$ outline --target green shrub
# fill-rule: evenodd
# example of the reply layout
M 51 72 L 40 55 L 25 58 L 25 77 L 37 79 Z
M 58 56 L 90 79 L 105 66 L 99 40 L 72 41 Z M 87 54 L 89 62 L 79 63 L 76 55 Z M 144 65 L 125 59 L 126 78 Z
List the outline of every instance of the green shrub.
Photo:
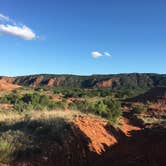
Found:
M 0 98 L 0 102 L 2 103 L 11 104 L 15 104 L 19 99 L 20 101 L 20 96 L 19 96 L 16 94 L 10 93 L 12 94 L 8 94 Z
M 143 113 L 147 112 L 147 108 L 145 106 L 141 105 L 137 105 L 133 106 L 133 109 L 134 113 L 139 113 L 137 114 L 142 113 Z
M 47 109 L 51 110 L 64 109 L 66 108 L 66 104 L 68 104 L 64 101 L 60 101 L 54 102 L 55 101 L 50 101 L 47 105 Z
M 113 100 L 111 98 L 107 98 L 103 100 L 104 104 L 106 104 L 109 109 L 109 111 L 107 115 L 107 119 L 114 122 L 117 122 L 122 114 L 121 103 L 119 101 Z
M 83 112 L 91 113 L 97 115 L 98 115 L 111 121 L 117 122 L 120 116 L 122 115 L 121 104 L 120 102 L 113 100 L 111 99 L 113 98 L 108 98 L 100 101 L 90 102 L 86 101 L 88 100 L 75 101 L 69 104 L 68 107 L 70 109 L 75 110 L 79 110 Z
M 28 147 L 28 149 L 32 148 L 32 140 L 26 135 L 22 132 L 18 130 L 15 131 L 9 130 L 0 135 L 0 161 L 3 163 L 8 163 L 14 160 L 18 157 L 20 153 L 26 151 Z
M 98 101 L 95 103 L 90 105 L 89 108 L 91 111 L 91 112 L 97 114 L 95 115 L 100 115 L 101 117 L 105 117 L 106 119 L 109 109 L 108 111 L 108 106 L 103 103 L 103 101 Z
M 12 146 L 5 140 L 2 140 L 1 138 L 0 143 L 0 162 L 4 163 L 8 163 L 9 162 L 12 160 L 13 152 L 14 154 Z
M 68 109 L 71 110 L 78 110 L 78 108 L 75 102 L 72 102 L 68 104 Z

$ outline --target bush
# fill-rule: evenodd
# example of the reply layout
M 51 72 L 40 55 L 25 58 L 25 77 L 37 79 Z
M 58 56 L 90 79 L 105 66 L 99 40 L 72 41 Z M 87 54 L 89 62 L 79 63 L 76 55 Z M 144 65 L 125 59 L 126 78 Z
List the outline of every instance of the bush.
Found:
M 108 98 L 104 99 L 104 104 L 106 104 L 108 106 L 109 110 L 108 114 L 107 115 L 107 119 L 114 122 L 117 122 L 122 114 L 121 103 L 119 101 L 113 100 L 111 98 Z
M 69 102 L 68 108 L 72 110 L 78 110 L 83 112 L 87 112 L 88 110 L 89 104 L 87 100 L 75 100 L 74 102 L 70 103 Z
M 108 106 L 103 103 L 103 101 L 99 101 L 95 103 L 90 105 L 89 108 L 89 109 L 91 112 L 97 114 L 95 115 L 100 115 L 102 117 L 106 118 L 109 110 L 108 111 Z
M 107 98 L 107 99 L 99 101 L 91 102 L 86 101 L 88 100 L 74 101 L 74 102 L 69 104 L 68 107 L 69 109 L 76 110 L 81 110 L 79 111 L 90 113 L 101 116 L 102 117 L 114 122 L 117 122 L 120 116 L 122 115 L 121 104 L 120 102 L 110 99 L 112 98 Z
M 27 110 L 42 110 L 46 109 L 50 110 L 61 109 L 65 109 L 67 104 L 66 105 L 66 100 L 56 102 L 50 99 L 48 96 L 39 94 L 38 93 L 35 93 L 31 94 L 24 94 L 23 96 L 19 96 L 14 94 L 10 94 L 5 96 L 0 99 L 1 103 L 3 103 L 12 104 L 14 109 L 17 111 L 21 112 Z
M 5 132 L 0 135 L 0 161 L 4 163 L 8 163 L 16 159 L 21 152 L 26 151 L 27 148 L 32 148 L 31 141 L 32 140 L 28 137 L 22 132 L 18 130 L 14 131 L 8 130 L 10 131 Z
M 2 103 L 11 104 L 15 104 L 19 99 L 20 101 L 20 96 L 19 96 L 15 94 L 11 93 L 12 94 L 8 94 L 0 98 L 0 102 Z
M 66 101 L 61 101 L 53 102 L 55 101 L 50 101 L 47 106 L 47 109 L 51 110 L 64 109 L 65 109 L 67 104 Z
M 143 113 L 147 112 L 147 108 L 145 106 L 141 105 L 137 105 L 133 106 L 133 109 L 134 113 L 139 113 L 137 114 L 142 113 Z
M 12 160 L 13 153 L 13 149 L 11 145 L 5 140 L 0 140 L 0 162 L 7 163 Z

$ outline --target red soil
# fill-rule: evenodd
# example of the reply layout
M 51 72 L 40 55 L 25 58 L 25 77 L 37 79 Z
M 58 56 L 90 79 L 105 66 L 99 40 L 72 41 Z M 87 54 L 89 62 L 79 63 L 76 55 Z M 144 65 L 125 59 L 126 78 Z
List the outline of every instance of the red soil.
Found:
M 120 121 L 122 125 L 121 124 L 120 129 L 124 132 L 126 136 L 131 137 L 131 131 L 140 131 L 141 129 L 141 128 L 131 124 L 129 121 L 129 119 L 122 117 Z
M 95 85 L 98 87 L 103 88 L 111 87 L 113 82 L 112 83 L 112 79 L 109 79 L 109 80 L 99 82 Z
M 91 141 L 88 146 L 89 146 L 90 150 L 97 153 L 98 154 L 100 154 L 105 151 L 103 144 L 107 146 L 108 147 L 117 143 L 117 141 L 115 137 L 107 132 L 105 128 L 106 124 L 106 122 L 105 122 L 100 119 L 90 117 L 86 116 L 82 116 L 75 119 L 75 123 L 79 128 Z
M 148 109 L 151 111 L 160 113 L 164 112 L 162 113 L 166 113 L 166 104 L 162 103 L 154 103 L 150 104 L 150 105 Z
M 28 159 L 25 155 L 25 160 L 21 158 L 20 162 L 15 164 L 15 166 L 32 166 L 36 165 L 43 166 L 108 166 L 129 166 L 127 165 L 136 166 L 161 166 L 166 164 L 165 155 L 166 141 L 165 139 L 157 138 L 147 134 L 149 132 L 145 132 L 143 128 L 134 125 L 130 118 L 123 117 L 121 120 L 120 130 L 118 127 L 116 128 L 111 125 L 106 123 L 103 119 L 86 115 L 82 116 L 76 116 L 73 122 L 72 127 L 70 131 L 66 136 L 61 145 L 54 140 L 50 141 L 41 142 L 40 146 L 42 149 L 42 153 L 38 155 L 32 157 Z
M 42 76 L 38 76 L 40 77 L 37 77 L 33 83 L 32 87 L 36 87 L 40 84 L 44 77 Z
M 47 86 L 51 86 L 50 87 L 54 86 L 55 82 L 55 80 L 54 79 L 50 79 L 48 82 Z
M 1 90 L 5 90 L 10 91 L 20 87 L 21 86 L 17 85 L 10 83 L 10 82 L 7 78 L 7 80 L 3 78 L 0 80 L 0 88 Z

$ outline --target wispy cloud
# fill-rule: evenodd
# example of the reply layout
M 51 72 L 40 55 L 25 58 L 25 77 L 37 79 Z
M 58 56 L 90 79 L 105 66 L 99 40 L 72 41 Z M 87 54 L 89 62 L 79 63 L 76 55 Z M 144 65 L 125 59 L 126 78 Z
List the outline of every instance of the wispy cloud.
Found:
M 10 18 L 9 17 L 2 14 L 0 14 L 0 21 L 10 21 Z
M 104 56 L 111 57 L 111 54 L 107 52 L 102 53 L 97 51 L 92 51 L 94 52 L 91 52 L 92 57 L 95 58 L 103 57 Z
M 104 52 L 105 57 L 106 56 L 111 57 L 111 54 L 107 52 Z
M 16 36 L 23 39 L 28 40 L 33 40 L 37 38 L 37 36 L 28 26 L 24 25 L 20 25 L 18 24 L 13 20 L 9 17 L 2 14 L 0 14 L 0 33 L 2 34 L 6 34 Z

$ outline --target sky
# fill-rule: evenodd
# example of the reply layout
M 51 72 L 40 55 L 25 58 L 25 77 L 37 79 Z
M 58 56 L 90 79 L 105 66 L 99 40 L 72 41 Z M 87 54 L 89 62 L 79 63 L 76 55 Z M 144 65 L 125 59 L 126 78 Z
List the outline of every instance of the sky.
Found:
M 135 72 L 144 73 L 166 73 L 166 0 L 0 0 L 0 75 L 14 76 L 44 73 L 55 74 L 77 74 L 82 75 L 101 74 L 124 73 L 131 73 Z

